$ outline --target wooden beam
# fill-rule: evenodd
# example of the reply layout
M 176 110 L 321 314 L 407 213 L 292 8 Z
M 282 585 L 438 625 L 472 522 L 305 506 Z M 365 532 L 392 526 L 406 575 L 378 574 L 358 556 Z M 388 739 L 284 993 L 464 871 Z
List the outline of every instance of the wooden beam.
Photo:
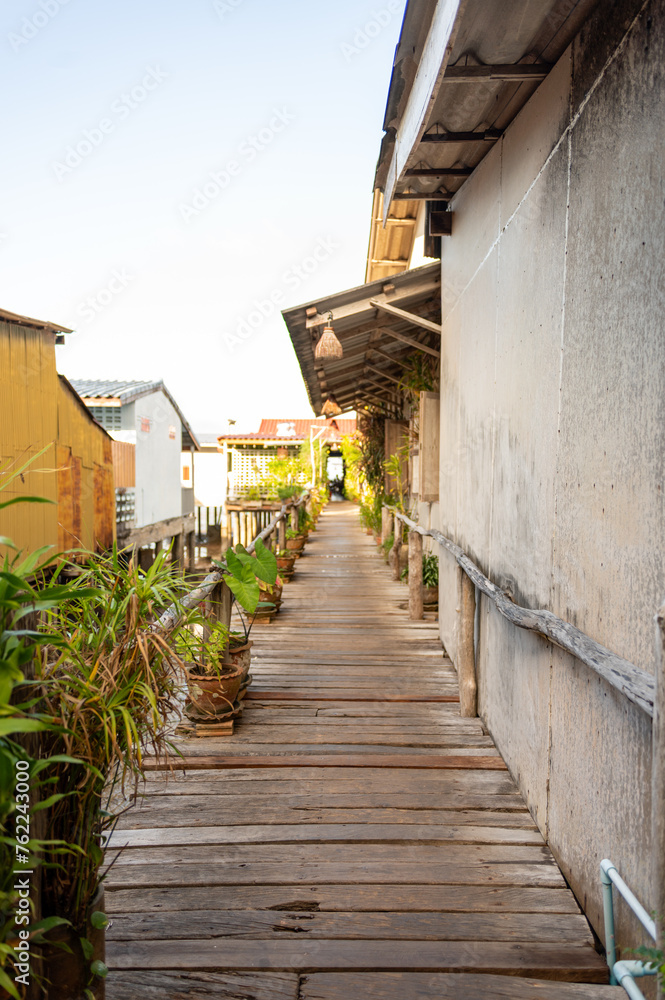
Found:
M 405 368 L 409 367 L 401 357 L 392 355 L 380 348 L 372 346 L 369 352 L 377 354 L 384 359 L 392 363 L 396 364 L 400 367 Z
M 392 328 L 382 327 L 383 332 L 389 336 L 414 348 L 437 358 L 441 356 L 439 351 L 426 345 L 422 344 L 416 340 L 396 331 L 395 332 Z
M 380 310 L 410 323 L 410 324 L 420 326 L 428 331 L 436 333 L 440 335 L 442 331 L 441 325 L 433 322 L 417 314 L 399 308 L 389 303 L 380 297 L 369 299 L 371 305 Z
M 441 176 L 464 177 L 468 177 L 473 172 L 473 168 L 464 167 L 462 168 L 431 168 L 410 168 L 405 171 L 405 176 L 422 177 L 437 177 Z
M 127 534 L 118 536 L 118 543 L 120 547 L 134 546 L 138 548 L 172 537 L 195 530 L 195 514 L 182 515 L 130 530 Z
M 551 66 L 542 64 L 517 64 L 515 65 L 474 65 L 447 67 L 444 74 L 444 82 L 475 82 L 479 80 L 483 81 L 488 79 L 512 82 L 529 81 L 541 81 L 549 74 Z
M 384 371 L 368 363 L 364 366 L 370 371 L 381 377 L 385 378 L 399 386 L 401 385 L 400 380 L 391 375 Z
M 388 392 L 386 393 L 392 394 L 392 390 L 389 386 L 381 385 L 380 383 L 366 375 L 364 377 L 365 382 L 370 385 L 383 392 Z
M 432 192 L 397 192 L 392 195 L 392 201 L 403 200 L 424 200 L 428 201 L 435 200 L 446 200 L 452 197 L 453 192 L 450 192 L 444 189 Z
M 503 135 L 502 129 L 488 129 L 483 131 L 452 132 L 446 131 L 438 133 L 428 133 L 422 136 L 420 143 L 452 143 L 475 142 L 484 142 L 495 141 Z

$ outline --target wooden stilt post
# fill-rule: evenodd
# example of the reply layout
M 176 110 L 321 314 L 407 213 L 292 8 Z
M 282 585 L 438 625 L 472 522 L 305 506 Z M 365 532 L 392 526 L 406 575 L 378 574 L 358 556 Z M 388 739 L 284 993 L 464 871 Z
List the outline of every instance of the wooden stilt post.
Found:
M 475 621 L 475 586 L 463 570 L 458 567 L 458 609 L 457 660 L 456 665 L 458 676 L 460 703 L 460 716 L 465 717 L 477 717 L 477 687 L 475 667 L 474 625 Z
M 232 605 L 232 592 L 222 580 L 214 588 L 208 600 L 208 607 L 214 620 L 222 622 L 230 630 Z
M 182 570 L 184 551 L 184 545 L 185 537 L 183 532 L 180 532 L 172 537 L 171 559 L 173 567 Z
M 408 535 L 409 601 L 409 620 L 423 620 L 422 559 L 423 546 L 422 535 L 416 531 L 410 531 Z
M 195 549 L 196 543 L 196 534 L 194 531 L 190 531 L 187 535 L 187 569 L 191 572 L 195 571 L 196 559 Z
M 398 581 L 400 576 L 399 563 L 399 554 L 401 546 L 402 523 L 395 515 L 393 522 L 394 542 L 389 554 L 389 565 L 392 571 L 392 579 Z
M 392 516 L 390 511 L 386 506 L 382 506 L 381 541 L 383 542 L 390 536 L 392 521 Z
M 656 677 L 652 731 L 652 815 L 651 834 L 652 870 L 651 877 L 654 888 L 654 895 L 651 908 L 655 916 L 657 935 L 656 947 L 662 951 L 665 950 L 665 604 L 659 611 L 656 617 L 658 628 L 658 655 L 656 659 Z M 663 1000 L 665 989 L 659 975 L 658 1000 Z

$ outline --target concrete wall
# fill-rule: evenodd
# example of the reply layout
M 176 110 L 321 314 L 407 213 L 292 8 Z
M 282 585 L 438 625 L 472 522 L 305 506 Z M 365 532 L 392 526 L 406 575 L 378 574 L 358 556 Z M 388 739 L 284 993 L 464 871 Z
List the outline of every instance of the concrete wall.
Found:
M 181 448 L 182 432 L 180 419 L 175 409 L 163 393 L 156 392 L 140 398 L 133 404 L 123 409 L 123 426 L 126 418 L 125 411 L 133 410 L 133 426 L 136 432 L 136 527 L 181 515 Z M 144 419 L 149 421 L 149 430 L 145 429 Z
M 665 59 L 665 4 L 607 0 L 453 201 L 453 236 L 443 240 L 442 276 L 444 327 L 442 339 L 440 527 L 520 604 L 549 609 L 644 669 L 654 671 L 654 614 L 665 595 L 665 410 L 664 125 L 662 65 Z M 479 602 L 477 659 L 480 710 L 572 886 L 602 937 L 598 861 L 609 855 L 649 908 L 650 720 L 584 666 L 536 636 L 514 629 L 483 599 Z M 453 558 L 441 552 L 441 638 L 454 659 L 457 573 Z M 619 909 L 619 942 L 645 940 Z

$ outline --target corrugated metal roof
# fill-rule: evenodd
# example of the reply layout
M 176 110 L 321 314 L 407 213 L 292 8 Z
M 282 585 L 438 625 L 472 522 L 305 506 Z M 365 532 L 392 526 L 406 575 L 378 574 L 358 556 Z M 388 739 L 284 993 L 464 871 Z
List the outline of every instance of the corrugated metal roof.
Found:
M 128 381 L 75 379 L 71 381 L 81 397 L 88 398 L 118 398 L 124 404 L 129 403 L 140 397 L 165 387 L 162 381 Z
M 142 397 L 157 391 L 163 392 L 178 413 L 182 427 L 182 446 L 186 451 L 193 447 L 196 451 L 200 450 L 199 441 L 174 398 L 162 381 L 133 381 L 74 379 L 70 382 L 79 395 L 85 400 L 104 399 L 118 399 L 121 405 L 126 405 Z
M 322 418 L 297 419 L 263 418 L 258 432 L 226 434 L 218 437 L 219 441 L 253 442 L 270 441 L 298 444 L 309 439 L 311 427 L 327 428 L 326 434 L 321 435 L 320 440 L 328 443 L 340 441 L 343 436 L 353 433 L 356 429 L 356 419 Z
M 15 314 L 7 310 L 0 309 L 0 319 L 13 324 L 18 325 L 27 326 L 51 332 L 55 334 L 64 333 L 72 333 L 72 330 L 61 325 L 48 321 L 42 321 L 18 314 Z
M 440 67 L 431 65 L 434 48 L 428 52 L 439 7 L 430 0 L 409 0 L 395 56 L 384 123 L 385 134 L 379 158 L 374 186 L 389 195 L 431 194 L 432 200 L 447 199 L 465 183 L 466 173 L 446 174 L 446 169 L 471 173 L 523 107 L 584 24 L 599 0 L 465 0 L 459 6 Z M 519 66 L 527 71 L 538 67 L 543 71 L 539 79 L 503 79 L 487 67 Z M 411 131 L 418 123 L 405 112 L 413 94 L 413 107 L 426 109 L 417 135 Z M 445 173 L 419 176 L 408 171 L 428 169 Z M 475 77 L 459 76 L 470 68 Z M 468 132 L 478 134 L 478 140 L 466 138 Z
M 420 345 L 439 351 L 440 337 L 408 319 L 397 317 L 377 308 L 371 301 L 377 299 L 436 324 L 441 323 L 441 263 L 437 262 L 392 276 L 386 281 L 381 279 L 317 300 L 284 310 L 282 314 L 289 331 L 312 407 L 319 414 L 327 396 L 332 393 L 342 410 L 351 410 L 377 398 L 386 398 L 390 402 L 396 393 L 403 368 L 401 362 Z M 315 359 L 315 348 L 328 312 L 333 312 L 333 327 L 345 351 L 342 358 Z M 408 337 L 417 347 L 410 346 L 399 340 L 398 334 Z

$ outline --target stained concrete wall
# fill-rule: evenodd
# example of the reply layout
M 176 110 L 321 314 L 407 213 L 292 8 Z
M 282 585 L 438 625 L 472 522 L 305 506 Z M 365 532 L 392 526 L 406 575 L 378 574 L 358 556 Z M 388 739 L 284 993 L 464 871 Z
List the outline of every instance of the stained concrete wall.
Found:
M 179 516 L 182 512 L 181 483 L 181 464 L 182 430 L 179 415 L 167 397 L 160 391 L 139 398 L 136 402 L 123 409 L 123 422 L 127 408 L 129 420 L 133 416 L 132 426 L 136 431 L 136 527 L 154 523 L 169 518 Z
M 665 2 L 606 1 L 453 201 L 453 236 L 442 243 L 443 324 L 441 384 L 440 527 L 522 606 L 549 608 L 619 654 L 653 673 L 655 652 L 653 616 L 665 595 L 665 358 L 664 177 Z M 482 597 L 478 609 L 477 654 L 480 711 L 597 932 L 602 936 L 599 861 L 609 855 L 649 907 L 650 720 L 578 661 L 538 637 L 514 628 Z M 442 550 L 440 618 L 443 643 L 455 658 L 457 567 Z M 645 939 L 619 908 L 619 940 L 628 945 Z

